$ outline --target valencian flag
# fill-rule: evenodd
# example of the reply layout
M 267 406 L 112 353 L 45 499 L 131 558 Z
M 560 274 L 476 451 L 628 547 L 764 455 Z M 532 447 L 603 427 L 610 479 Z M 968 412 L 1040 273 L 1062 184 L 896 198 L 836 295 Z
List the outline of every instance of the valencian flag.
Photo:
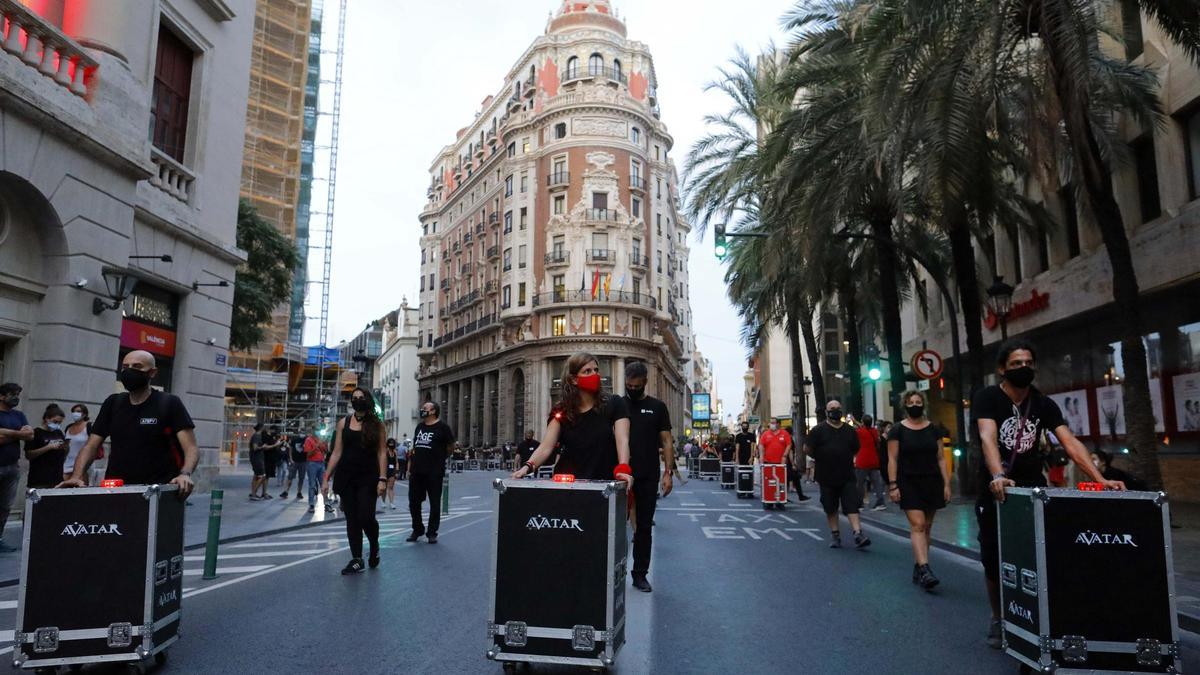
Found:
M 612 277 L 611 273 L 607 273 L 604 284 L 605 299 L 610 299 L 611 295 L 611 285 Z
M 598 269 L 593 271 L 592 292 L 592 300 L 596 300 L 598 296 L 600 280 L 600 273 Z

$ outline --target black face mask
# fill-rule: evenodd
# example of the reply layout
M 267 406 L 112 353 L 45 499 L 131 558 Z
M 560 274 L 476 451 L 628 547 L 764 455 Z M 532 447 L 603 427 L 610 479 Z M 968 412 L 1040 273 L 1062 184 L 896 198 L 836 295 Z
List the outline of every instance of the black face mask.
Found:
M 906 407 L 906 411 L 909 417 L 916 419 L 922 417 L 924 413 L 924 405 L 913 405 Z
M 433 411 L 423 409 L 419 411 L 419 417 L 424 419 L 433 415 Z
M 12 408 L 19 406 L 21 400 L 19 395 L 12 395 L 8 397 L 7 396 L 6 401 L 7 405 Z
M 357 412 L 365 412 L 369 407 L 368 403 L 366 399 L 352 399 L 351 404 L 353 409 Z
M 627 387 L 626 390 L 628 397 L 632 400 L 638 400 L 642 399 L 645 395 L 645 387 Z
M 119 372 L 118 379 L 127 391 L 132 392 L 139 391 L 146 388 L 149 384 L 151 378 L 149 372 L 137 370 L 130 368 L 124 368 Z
M 1023 366 L 1018 368 L 1008 369 L 1004 371 L 1004 379 L 1008 380 L 1012 385 L 1018 388 L 1026 388 L 1031 385 L 1035 377 L 1035 370 L 1030 366 Z
M 843 417 L 844 411 L 840 409 L 835 409 L 827 410 L 827 416 L 829 420 L 836 421 L 840 421 Z

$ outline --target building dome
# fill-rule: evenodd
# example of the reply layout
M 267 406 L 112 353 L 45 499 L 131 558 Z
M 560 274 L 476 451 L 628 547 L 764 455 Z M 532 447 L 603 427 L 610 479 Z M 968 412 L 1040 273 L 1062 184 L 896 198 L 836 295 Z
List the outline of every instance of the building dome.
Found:
M 610 0 L 563 0 L 557 14 L 551 19 L 546 33 L 554 33 L 565 32 L 582 28 L 600 28 L 614 32 L 623 37 L 627 36 L 625 23 L 615 13 Z

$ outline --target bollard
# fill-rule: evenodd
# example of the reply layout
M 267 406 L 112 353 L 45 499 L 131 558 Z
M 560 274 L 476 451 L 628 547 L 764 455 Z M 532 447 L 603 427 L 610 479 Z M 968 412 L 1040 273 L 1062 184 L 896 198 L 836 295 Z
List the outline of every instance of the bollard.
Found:
M 448 514 L 449 508 L 449 498 L 450 478 L 449 474 L 446 474 L 443 486 L 441 500 L 441 512 L 443 515 Z
M 215 489 L 211 491 L 210 508 L 210 514 L 205 554 L 205 559 L 202 579 L 207 580 L 216 579 L 217 556 L 223 498 L 223 490 Z

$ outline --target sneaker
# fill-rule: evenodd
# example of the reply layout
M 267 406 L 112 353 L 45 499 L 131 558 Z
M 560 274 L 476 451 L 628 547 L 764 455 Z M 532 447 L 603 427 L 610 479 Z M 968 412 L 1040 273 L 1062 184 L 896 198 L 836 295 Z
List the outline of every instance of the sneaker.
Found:
M 999 619 L 992 619 L 990 623 L 987 639 L 987 645 L 993 649 L 1001 649 L 1003 644 L 1003 636 L 1001 623 Z
M 915 585 L 920 584 L 921 579 L 922 565 L 914 564 L 912 575 L 912 583 Z
M 873 506 L 872 511 L 883 511 L 887 510 L 887 506 L 884 502 L 880 502 Z
M 436 544 L 438 540 L 438 535 L 435 533 L 431 533 L 427 535 L 427 539 L 429 544 Z
M 920 586 L 926 591 L 930 591 L 938 585 L 940 581 L 932 572 L 930 567 L 927 563 L 926 565 L 921 566 L 919 581 Z
M 328 513 L 334 513 L 335 511 L 334 507 L 330 504 L 326 504 L 325 507 L 325 512 Z
M 249 501 L 260 501 L 263 499 L 257 495 L 249 495 Z
M 11 553 L 15 552 L 19 550 L 18 548 L 10 545 L 6 542 L 0 540 L 0 553 Z
M 349 575 L 363 572 L 365 568 L 361 559 L 357 558 L 353 558 L 341 571 L 341 575 Z
M 634 588 L 642 592 L 648 593 L 652 592 L 652 588 L 644 574 L 633 575 L 633 580 L 632 584 Z
M 368 564 L 370 569 L 374 569 L 378 567 L 380 563 L 380 558 L 378 553 L 373 553 L 368 559 Z
M 418 533 L 414 531 L 414 532 L 409 535 L 404 541 L 411 542 L 416 542 L 424 533 Z
M 287 499 L 289 494 L 286 490 L 279 495 L 281 499 Z
M 316 509 L 315 505 L 310 505 L 308 508 L 308 513 L 315 513 Z
M 273 495 L 268 494 L 264 494 L 263 496 L 262 494 L 262 498 L 268 500 L 274 499 Z
M 810 500 L 811 498 L 810 496 L 801 494 L 797 496 L 797 501 L 802 502 Z
M 830 548 L 842 548 L 842 544 L 840 536 L 840 532 L 834 530 L 831 534 L 831 539 Z
M 861 531 L 854 533 L 854 539 L 856 548 L 863 549 L 871 545 L 871 540 Z
M 295 499 L 298 500 L 302 499 L 303 497 L 303 495 L 299 492 L 297 492 Z M 285 492 L 285 496 L 286 498 L 286 494 Z

